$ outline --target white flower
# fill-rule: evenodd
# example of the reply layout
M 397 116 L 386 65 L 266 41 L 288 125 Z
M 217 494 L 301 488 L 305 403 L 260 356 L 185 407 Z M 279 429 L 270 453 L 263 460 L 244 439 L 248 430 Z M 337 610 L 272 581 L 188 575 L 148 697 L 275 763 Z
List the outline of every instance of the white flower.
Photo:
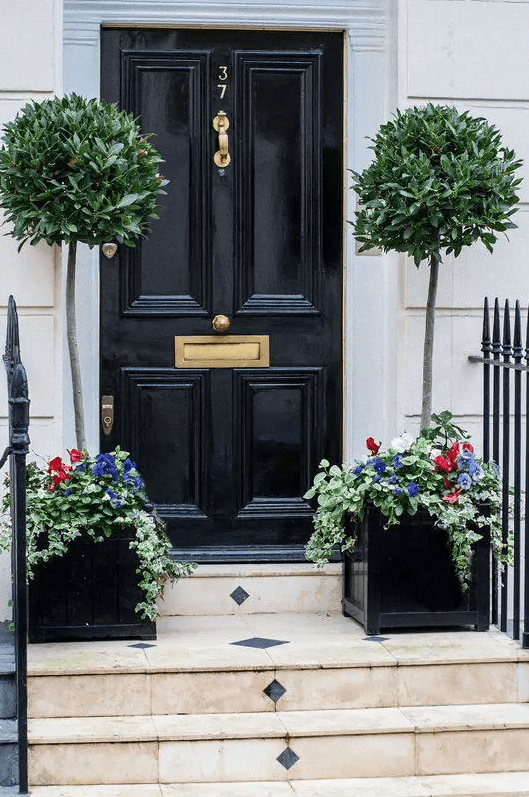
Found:
M 404 452 L 410 448 L 414 441 L 413 436 L 408 433 L 404 433 L 398 437 L 392 439 L 389 447 L 393 450 L 395 450 L 400 453 Z

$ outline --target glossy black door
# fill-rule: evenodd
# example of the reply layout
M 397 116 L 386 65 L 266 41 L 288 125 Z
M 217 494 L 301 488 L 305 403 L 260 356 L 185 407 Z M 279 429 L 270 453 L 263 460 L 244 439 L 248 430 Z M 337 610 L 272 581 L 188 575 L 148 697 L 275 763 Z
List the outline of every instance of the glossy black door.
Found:
M 136 114 L 164 157 L 163 174 L 170 179 L 160 220 L 154 222 L 149 239 L 101 264 L 101 393 L 115 396 L 115 423 L 111 435 L 101 437 L 106 451 L 118 444 L 132 452 L 145 474 L 149 492 L 164 517 L 175 549 L 204 561 L 256 561 L 301 559 L 311 524 L 312 507 L 302 498 L 323 455 L 339 460 L 341 432 L 342 193 L 342 34 L 111 28 L 102 30 L 102 97 Z M 175 368 L 174 336 L 215 334 L 210 322 L 217 313 L 232 319 L 228 335 L 269 335 L 270 368 Z M 230 164 L 220 169 L 213 161 L 220 139 L 211 122 L 221 109 L 227 115 Z

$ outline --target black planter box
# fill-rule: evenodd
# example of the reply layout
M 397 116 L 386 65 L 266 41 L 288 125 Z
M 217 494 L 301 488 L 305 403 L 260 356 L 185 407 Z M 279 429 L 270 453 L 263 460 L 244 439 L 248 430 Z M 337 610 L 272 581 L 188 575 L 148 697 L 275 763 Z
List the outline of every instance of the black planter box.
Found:
M 96 543 L 86 536 L 81 536 L 74 540 L 67 555 L 54 558 L 37 568 L 33 579 L 29 580 L 29 642 L 36 643 L 56 641 L 94 640 L 122 638 L 156 639 L 155 622 L 141 620 L 133 609 L 142 598 L 144 592 L 137 586 L 138 576 L 135 572 L 138 564 L 136 553 L 128 548 L 133 532 L 121 531 L 115 536 Z
M 344 553 L 343 570 L 343 613 L 359 621 L 368 635 L 378 635 L 382 628 L 412 628 L 458 626 L 472 626 L 480 632 L 489 629 L 490 533 L 488 528 L 480 529 L 484 537 L 474 544 L 471 582 L 468 590 L 463 590 L 452 560 L 446 531 L 434 525 L 434 519 L 425 511 L 402 518 L 400 524 L 384 530 L 385 518 L 375 506 L 369 504 L 362 521 L 357 524 L 358 539 L 353 553 Z

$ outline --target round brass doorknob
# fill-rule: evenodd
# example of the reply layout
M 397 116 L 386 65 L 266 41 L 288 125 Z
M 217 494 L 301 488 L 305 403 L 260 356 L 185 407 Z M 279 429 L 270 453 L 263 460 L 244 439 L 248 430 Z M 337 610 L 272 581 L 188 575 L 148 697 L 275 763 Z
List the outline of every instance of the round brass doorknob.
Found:
M 231 324 L 230 320 L 227 316 L 223 315 L 216 315 L 212 321 L 212 325 L 213 329 L 217 332 L 222 333 L 226 332 L 229 328 Z

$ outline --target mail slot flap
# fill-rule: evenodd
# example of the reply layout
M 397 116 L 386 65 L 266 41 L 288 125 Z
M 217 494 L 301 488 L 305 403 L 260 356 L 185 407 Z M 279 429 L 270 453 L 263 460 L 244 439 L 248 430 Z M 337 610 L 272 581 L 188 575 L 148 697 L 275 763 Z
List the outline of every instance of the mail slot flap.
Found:
M 216 368 L 245 367 L 269 367 L 269 336 L 262 336 L 254 335 L 248 336 L 224 335 L 220 337 L 206 336 L 175 336 L 175 366 L 181 368 L 195 368 L 199 367 Z

